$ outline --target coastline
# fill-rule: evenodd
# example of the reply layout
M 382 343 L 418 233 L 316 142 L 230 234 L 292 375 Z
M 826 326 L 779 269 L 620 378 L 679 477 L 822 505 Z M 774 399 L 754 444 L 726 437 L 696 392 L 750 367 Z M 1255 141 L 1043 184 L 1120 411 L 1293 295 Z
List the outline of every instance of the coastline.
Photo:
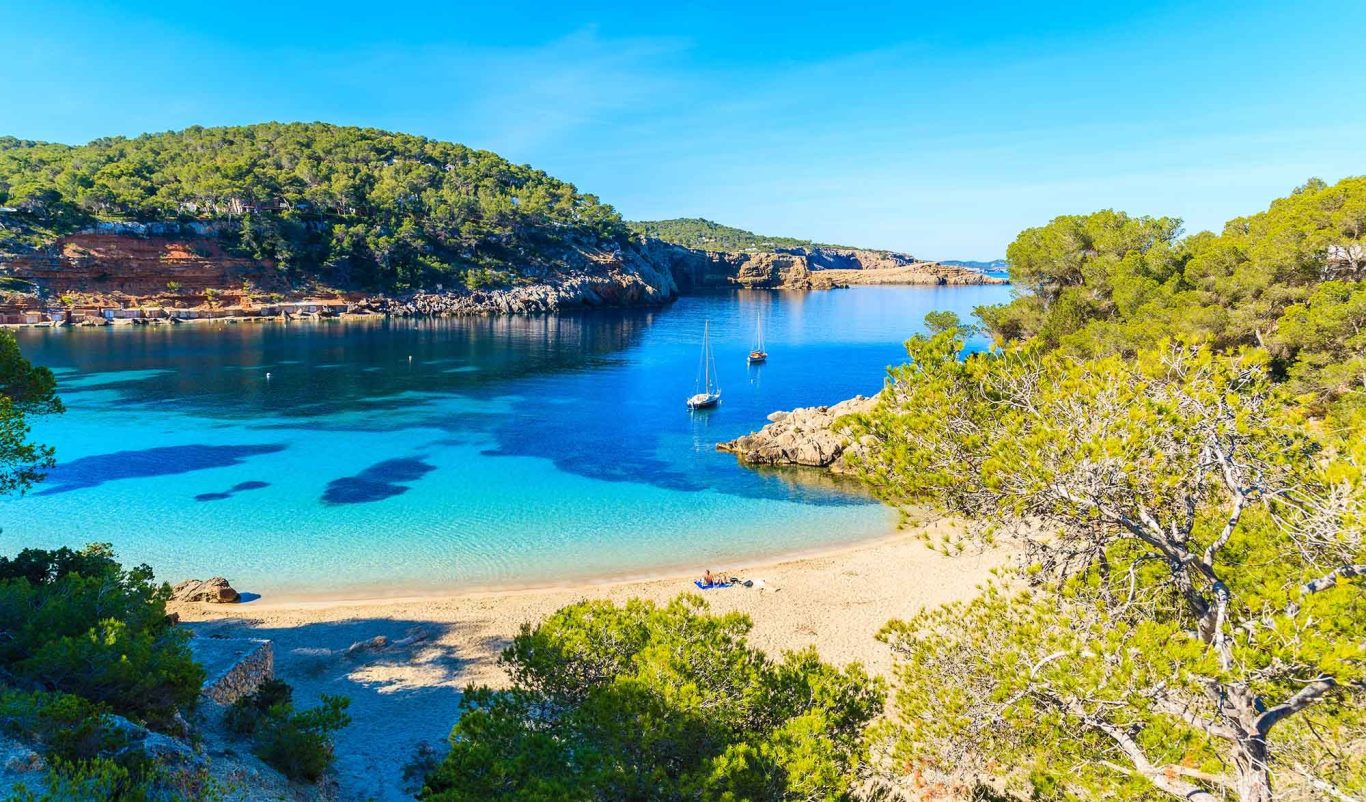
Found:
M 890 532 L 852 540 L 789 550 L 765 550 L 736 557 L 727 564 L 704 565 L 699 562 L 671 562 L 640 570 L 579 575 L 552 582 L 542 581 L 513 582 L 470 587 L 459 591 L 428 591 L 400 588 L 386 591 L 386 585 L 376 583 L 372 592 L 352 589 L 338 593 L 289 590 L 259 595 L 250 587 L 239 588 L 255 595 L 252 600 L 228 606 L 252 610 L 271 611 L 341 607 L 365 607 L 390 604 L 418 604 L 468 598 L 526 595 L 589 590 L 607 590 L 620 586 L 689 581 L 708 568 L 735 572 L 760 570 L 780 565 L 824 558 L 837 558 L 845 554 L 903 540 L 908 533 L 894 529 Z
M 431 598 L 262 604 L 174 604 L 171 608 L 198 637 L 268 638 L 273 641 L 275 674 L 295 687 L 295 698 L 313 705 L 323 693 L 349 696 L 352 725 L 337 735 L 337 779 L 345 798 L 402 799 L 402 768 L 424 744 L 440 748 L 457 718 L 464 690 L 471 685 L 507 686 L 498 656 L 524 624 L 533 624 L 564 606 L 587 599 L 603 599 L 618 604 L 635 597 L 663 604 L 683 593 L 700 594 L 714 614 L 742 612 L 754 623 L 748 640 L 776 659 L 783 651 L 814 647 L 823 659 L 841 665 L 857 661 L 873 674 L 888 678 L 893 666 L 890 650 L 874 636 L 887 621 L 978 594 L 983 583 L 1013 555 L 1003 548 L 948 557 L 933 551 L 921 538 L 931 530 L 920 527 L 813 556 L 777 558 L 747 566 L 700 566 L 765 581 L 768 590 L 740 586 L 699 592 L 688 576 L 497 591 L 476 591 Z M 366 643 L 382 635 L 388 645 L 375 648 Z
M 888 666 L 872 637 L 885 620 L 974 595 L 993 570 L 1006 564 L 1011 554 L 1000 548 L 949 557 L 934 551 L 925 541 L 949 523 L 939 522 L 859 542 L 772 556 L 737 565 L 700 566 L 695 570 L 664 569 L 644 575 L 595 578 L 554 583 L 431 594 L 321 598 L 294 596 L 229 604 L 173 603 L 171 607 L 187 624 L 282 628 L 370 619 L 440 624 L 460 622 L 502 631 L 501 638 L 510 638 L 523 621 L 535 621 L 561 607 L 585 599 L 647 598 L 662 603 L 682 593 L 700 593 L 715 611 L 753 612 L 756 636 L 776 650 L 815 645 L 826 658 L 840 663 L 855 661 L 880 672 Z M 706 568 L 764 582 L 765 588 L 742 586 L 699 592 L 692 582 Z M 862 632 L 870 643 L 826 654 L 829 639 L 802 636 L 802 621 L 810 628 Z M 480 652 L 463 681 L 498 682 L 488 671 L 496 660 L 496 650 Z M 865 627 L 855 626 L 862 616 L 849 617 L 837 612 L 853 606 L 876 609 Z M 792 606 L 804 609 L 802 616 L 791 618 Z M 859 583 L 842 582 L 841 577 L 861 579 Z M 786 623 L 794 626 L 786 635 L 781 631 Z

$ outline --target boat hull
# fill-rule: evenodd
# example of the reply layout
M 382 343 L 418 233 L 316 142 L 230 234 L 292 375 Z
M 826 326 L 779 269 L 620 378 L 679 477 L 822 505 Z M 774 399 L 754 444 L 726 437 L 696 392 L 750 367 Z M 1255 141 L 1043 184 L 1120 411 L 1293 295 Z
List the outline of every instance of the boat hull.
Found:
M 686 401 L 688 408 L 693 409 L 704 409 L 714 407 L 720 402 L 720 393 L 714 393 L 710 394 L 704 393 L 692 396 Z
M 747 358 L 748 363 L 755 364 L 766 362 L 767 358 L 766 352 L 758 351 L 750 353 Z

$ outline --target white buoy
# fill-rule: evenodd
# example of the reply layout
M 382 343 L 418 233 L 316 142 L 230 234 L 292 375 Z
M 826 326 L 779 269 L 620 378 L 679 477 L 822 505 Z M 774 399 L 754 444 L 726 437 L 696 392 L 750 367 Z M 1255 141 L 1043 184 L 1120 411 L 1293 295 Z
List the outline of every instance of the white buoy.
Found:
M 271 377 L 271 373 L 270 372 L 266 372 L 265 376 L 268 381 Z

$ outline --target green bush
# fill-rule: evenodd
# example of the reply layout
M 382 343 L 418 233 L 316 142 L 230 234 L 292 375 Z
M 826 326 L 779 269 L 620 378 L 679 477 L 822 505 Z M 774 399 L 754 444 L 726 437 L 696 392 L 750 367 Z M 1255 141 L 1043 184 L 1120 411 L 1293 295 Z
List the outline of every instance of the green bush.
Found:
M 635 599 L 621 608 L 604 601 L 583 602 L 562 609 L 534 628 L 526 625 L 502 658 L 514 684 L 506 693 L 473 687 L 466 692 L 448 756 L 430 776 L 420 798 L 429 802 L 464 802 L 468 800 L 629 799 L 845 800 L 864 755 L 864 728 L 883 708 L 883 687 L 856 665 L 839 670 L 820 662 L 812 649 L 788 654 L 775 661 L 746 644 L 750 621 L 741 614 L 709 615 L 701 598 L 686 595 L 663 607 Z
M 78 763 L 56 762 L 50 770 L 41 793 L 32 791 L 22 784 L 17 787 L 7 802 L 118 802 L 175 802 L 189 797 L 168 795 L 158 791 L 152 779 L 141 775 L 110 759 L 101 758 Z
M 0 691 L 0 729 L 8 735 L 41 746 L 49 757 L 73 763 L 92 759 L 115 752 L 127 744 L 126 734 L 108 725 L 104 717 L 106 709 L 71 694 L 5 689 Z
M 72 694 L 152 727 L 171 725 L 177 712 L 194 707 L 204 678 L 203 669 L 190 657 L 187 633 L 172 626 L 164 611 L 170 589 L 154 582 L 152 571 L 145 565 L 126 570 L 115 560 L 110 546 L 96 544 L 77 551 L 66 548 L 51 551 L 26 549 L 13 558 L 0 557 L 0 630 L 8 635 L 0 641 L 0 666 L 17 686 Z
M 296 712 L 292 703 L 292 687 L 280 680 L 266 681 L 254 694 L 235 701 L 225 715 L 225 723 L 229 730 L 240 735 L 251 736 L 255 743 L 255 754 L 291 779 L 316 782 L 334 761 L 331 733 L 348 725 L 351 720 L 345 711 L 349 705 L 349 698 L 323 695 L 320 706 Z
M 255 733 L 261 721 L 272 708 L 281 705 L 292 708 L 292 687 L 281 679 L 271 679 L 264 682 L 255 693 L 238 699 L 230 706 L 225 715 L 225 723 L 230 731 L 239 735 L 251 735 Z

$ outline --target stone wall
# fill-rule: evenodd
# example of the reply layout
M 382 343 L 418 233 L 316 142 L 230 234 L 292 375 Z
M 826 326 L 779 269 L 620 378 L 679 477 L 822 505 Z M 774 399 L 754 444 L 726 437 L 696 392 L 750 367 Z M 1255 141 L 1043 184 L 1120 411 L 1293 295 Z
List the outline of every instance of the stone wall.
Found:
M 265 639 L 198 637 L 190 639 L 190 647 L 195 660 L 205 667 L 206 676 L 201 695 L 222 705 L 229 705 L 238 699 L 251 694 L 264 682 L 274 676 L 274 658 L 272 641 Z

